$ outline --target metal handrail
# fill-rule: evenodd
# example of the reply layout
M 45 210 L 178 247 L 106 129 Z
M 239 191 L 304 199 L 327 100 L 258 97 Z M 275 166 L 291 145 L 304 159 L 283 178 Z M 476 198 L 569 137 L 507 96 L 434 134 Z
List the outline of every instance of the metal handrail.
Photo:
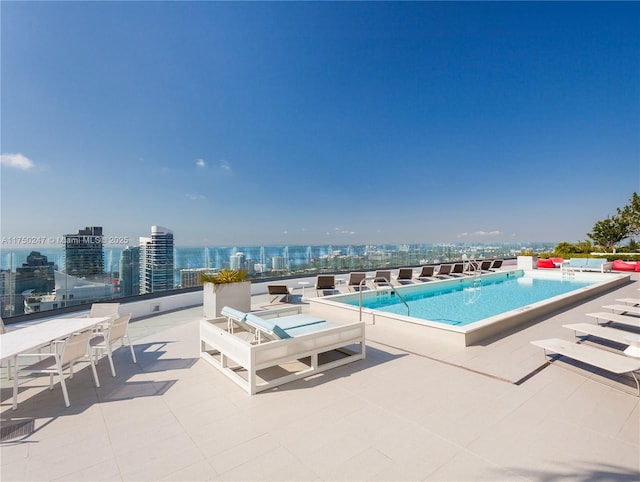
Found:
M 374 283 L 378 281 L 382 281 L 386 282 L 395 293 L 398 297 L 403 303 L 407 309 L 407 316 L 410 316 L 410 307 L 402 296 L 398 291 L 397 288 L 395 290 L 392 284 L 391 279 L 388 279 L 382 276 L 380 276 L 373 278 L 364 278 L 360 281 L 359 286 L 359 321 L 362 321 L 362 289 L 368 280 L 373 280 Z

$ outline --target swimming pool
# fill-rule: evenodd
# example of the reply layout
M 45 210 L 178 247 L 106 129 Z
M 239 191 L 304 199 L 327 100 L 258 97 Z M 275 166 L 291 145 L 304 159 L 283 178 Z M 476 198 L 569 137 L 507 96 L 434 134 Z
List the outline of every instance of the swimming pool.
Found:
M 367 291 L 313 299 L 316 303 L 344 310 L 357 311 L 360 318 L 373 323 L 389 320 L 418 324 L 435 330 L 435 335 L 461 343 L 466 346 L 500 334 L 552 312 L 613 288 L 629 281 L 629 277 L 617 274 L 587 273 L 576 273 L 571 277 L 563 277 L 560 271 L 537 271 L 510 270 L 473 277 L 464 277 Z
M 525 277 L 523 270 L 491 278 L 464 278 L 454 285 L 442 286 L 426 283 L 420 285 L 418 290 L 410 291 L 402 295 L 403 303 L 397 290 L 391 289 L 363 293 L 362 302 L 363 307 L 432 321 L 461 326 L 576 290 L 594 284 L 596 280 L 550 279 Z M 360 299 L 348 299 L 345 303 L 359 307 Z

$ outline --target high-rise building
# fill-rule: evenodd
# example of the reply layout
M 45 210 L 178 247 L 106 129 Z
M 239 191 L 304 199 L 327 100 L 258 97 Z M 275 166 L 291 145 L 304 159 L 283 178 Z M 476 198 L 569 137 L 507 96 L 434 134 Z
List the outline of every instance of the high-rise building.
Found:
M 122 250 L 119 265 L 119 293 L 121 297 L 130 296 L 134 296 L 140 294 L 140 247 L 135 247 L 129 246 Z
M 284 271 L 285 269 L 285 258 L 282 256 L 273 256 L 272 259 L 272 271 Z
M 0 316 L 5 317 L 14 316 L 15 308 L 13 300 L 15 299 L 15 273 L 9 270 L 0 270 Z
M 199 286 L 203 284 L 200 280 L 200 276 L 203 274 L 214 274 L 216 270 L 209 268 L 186 268 L 180 270 L 180 288 L 187 288 Z
M 31 251 L 27 257 L 26 262 L 16 269 L 15 280 L 14 315 L 16 315 L 24 313 L 24 298 L 28 295 L 39 295 L 51 293 L 55 290 L 55 284 L 54 263 L 48 261 L 47 257 L 36 251 Z
M 235 270 L 241 270 L 245 269 L 245 260 L 246 258 L 244 253 L 242 252 L 237 252 L 233 254 L 232 254 L 230 258 L 230 269 Z
M 152 226 L 151 233 L 151 237 L 140 237 L 140 294 L 151 293 L 162 291 L 170 290 L 174 288 L 174 239 L 172 231 L 162 226 Z
M 80 229 L 77 234 L 68 234 L 64 236 L 65 260 L 65 270 L 66 274 L 76 277 L 84 277 L 102 274 L 104 271 L 104 259 L 103 244 L 102 227 L 85 227 L 85 229 Z

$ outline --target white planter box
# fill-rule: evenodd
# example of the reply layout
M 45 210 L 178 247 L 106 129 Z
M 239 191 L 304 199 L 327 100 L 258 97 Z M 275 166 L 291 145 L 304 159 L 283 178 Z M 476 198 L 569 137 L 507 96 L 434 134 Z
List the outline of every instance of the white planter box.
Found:
M 251 281 L 243 281 L 243 282 L 220 284 L 204 283 L 203 288 L 203 305 L 204 317 L 207 319 L 217 318 L 221 316 L 221 310 L 225 305 L 244 312 L 251 311 Z
M 537 269 L 538 256 L 517 256 L 517 269 L 528 270 Z

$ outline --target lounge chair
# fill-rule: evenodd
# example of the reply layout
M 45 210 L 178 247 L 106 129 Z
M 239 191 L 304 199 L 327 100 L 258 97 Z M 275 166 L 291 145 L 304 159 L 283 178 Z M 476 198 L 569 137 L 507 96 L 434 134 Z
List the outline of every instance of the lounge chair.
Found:
M 636 298 L 619 298 L 621 299 L 616 299 L 617 302 L 626 304 L 634 306 L 640 306 L 640 299 Z
M 361 286 L 361 282 L 366 279 L 366 273 L 362 272 L 350 272 L 347 286 L 350 291 L 359 291 L 360 289 L 365 290 L 363 289 L 368 289 L 364 283 Z
M 441 265 L 440 265 L 439 269 L 435 277 L 440 278 L 451 278 L 451 272 L 453 268 L 453 264 L 443 264 Z
M 431 265 L 427 266 L 422 266 L 420 271 L 416 278 L 422 281 L 429 281 L 433 279 L 434 275 L 435 267 Z
M 391 286 L 391 271 L 387 270 L 377 270 L 375 273 L 373 282 L 376 287 L 384 286 L 383 287 Z
M 450 276 L 457 277 L 465 276 L 464 275 L 464 263 L 454 263 L 452 267 L 450 272 Z
M 621 312 L 621 314 L 625 314 L 640 315 L 640 307 L 627 305 L 613 304 L 615 305 L 604 305 L 603 308 L 610 309 L 615 312 Z
M 640 396 L 640 384 L 635 372 L 640 370 L 640 358 L 634 358 L 612 352 L 591 346 L 555 338 L 533 341 L 530 343 L 543 349 L 545 358 L 546 359 L 547 352 L 555 353 L 596 367 L 613 373 L 620 374 L 630 373 L 636 383 L 637 395 Z
M 261 335 L 261 343 L 252 344 L 231 333 L 226 330 L 227 321 L 223 317 L 212 320 L 200 320 L 201 357 L 218 369 L 251 395 L 320 372 L 365 358 L 365 327 L 364 322 L 344 324 L 333 323 L 302 314 L 294 320 L 291 316 L 271 317 L 264 312 L 248 313 L 245 320 Z M 270 310 L 273 316 L 275 310 Z
M 318 275 L 316 279 L 316 283 L 315 288 L 318 295 L 324 295 L 328 291 L 332 293 L 336 291 L 335 279 L 335 275 Z
M 287 285 L 283 284 L 278 284 L 276 285 L 267 285 L 268 294 L 273 297 L 270 302 L 271 304 L 280 297 L 280 301 L 289 302 L 291 298 L 292 290 Z
M 598 312 L 594 313 L 588 313 L 585 315 L 596 319 L 598 323 L 605 324 L 614 323 L 619 324 L 640 328 L 640 318 L 635 316 L 619 314 L 607 312 Z
M 479 270 L 482 272 L 488 272 L 492 266 L 493 262 L 493 260 L 484 260 L 480 263 Z
M 396 281 L 401 284 L 409 284 L 413 283 L 413 269 L 411 268 L 399 268 L 396 278 Z
M 494 259 L 492 262 L 490 269 L 492 271 L 494 271 L 501 268 L 504 260 L 502 259 Z
M 610 327 L 605 327 L 588 323 L 563 324 L 563 327 L 574 331 L 576 338 L 580 336 L 594 336 L 601 339 L 614 342 L 625 347 L 624 354 L 630 356 L 640 357 L 640 334 Z M 581 333 L 584 335 L 577 335 Z

